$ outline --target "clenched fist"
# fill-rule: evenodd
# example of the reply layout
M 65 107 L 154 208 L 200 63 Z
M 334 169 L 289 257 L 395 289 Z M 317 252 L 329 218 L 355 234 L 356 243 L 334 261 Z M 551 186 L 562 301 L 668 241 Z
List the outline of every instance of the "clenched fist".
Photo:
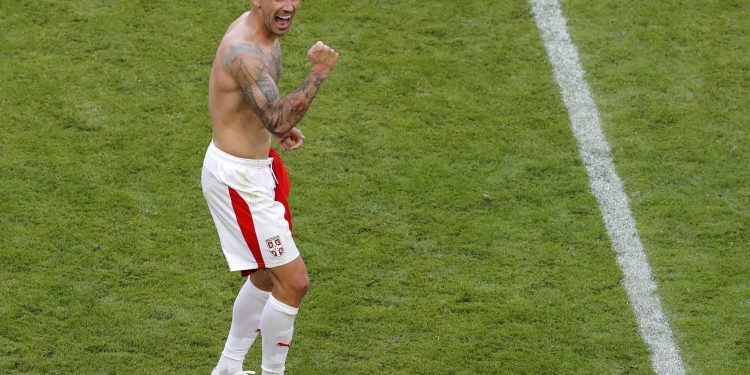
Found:
M 339 55 L 336 51 L 320 41 L 319 41 L 310 48 L 307 54 L 308 58 L 312 64 L 312 69 L 324 78 L 328 75 L 328 74 L 336 65 Z

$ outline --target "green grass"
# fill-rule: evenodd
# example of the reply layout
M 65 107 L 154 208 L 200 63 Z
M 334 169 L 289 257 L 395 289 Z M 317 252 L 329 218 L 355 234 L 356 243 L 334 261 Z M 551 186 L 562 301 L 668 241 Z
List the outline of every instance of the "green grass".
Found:
M 627 3 L 567 1 L 568 11 L 590 80 L 602 113 L 604 125 L 615 151 L 615 161 L 631 195 L 633 209 L 670 318 L 689 370 L 697 374 L 740 374 L 750 369 L 750 259 L 748 255 L 750 220 L 750 170 L 746 167 L 750 156 L 750 139 L 746 120 L 750 114 L 746 105 L 750 97 L 750 55 L 745 47 L 750 41 L 750 21 L 745 16 L 750 10 L 750 4 L 742 1 L 689 2 L 685 3 L 640 1 Z
M 292 30 L 282 41 L 285 71 L 282 92 L 295 88 L 309 69 L 303 52 L 322 39 L 343 54 L 301 126 L 307 137 L 304 149 L 283 155 L 292 178 L 296 238 L 311 275 L 312 287 L 297 319 L 295 345 L 288 359 L 288 374 L 652 374 L 615 261 L 539 36 L 525 1 L 315 1 L 305 1 Z M 200 167 L 210 136 L 206 84 L 215 48 L 227 25 L 247 7 L 248 1 L 9 1 L 0 2 L 0 130 L 0 203 L 0 374 L 207 374 L 218 358 L 229 326 L 230 308 L 242 279 L 228 272 L 199 183 Z M 595 4 L 567 1 L 564 5 L 623 177 L 669 315 L 691 374 L 737 373 L 749 367 L 747 332 L 750 305 L 747 258 L 748 239 L 747 136 L 742 124 L 747 115 L 747 21 L 741 24 L 742 3 L 716 2 L 709 10 L 667 2 L 637 2 L 627 7 L 607 1 Z M 249 354 L 248 367 L 259 369 L 258 345 Z

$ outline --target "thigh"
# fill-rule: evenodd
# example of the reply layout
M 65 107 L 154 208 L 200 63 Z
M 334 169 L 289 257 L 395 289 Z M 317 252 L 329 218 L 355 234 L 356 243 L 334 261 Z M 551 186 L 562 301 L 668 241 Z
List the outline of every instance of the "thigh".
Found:
M 259 289 L 268 292 L 272 290 L 273 285 L 273 281 L 270 274 L 265 270 L 259 270 L 252 273 L 249 277 L 254 286 Z

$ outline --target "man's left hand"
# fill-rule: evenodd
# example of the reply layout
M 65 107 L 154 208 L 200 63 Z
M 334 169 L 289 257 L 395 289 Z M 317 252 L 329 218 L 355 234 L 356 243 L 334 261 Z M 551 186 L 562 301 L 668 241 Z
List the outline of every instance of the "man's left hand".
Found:
M 288 151 L 293 151 L 302 147 L 305 137 L 301 131 L 297 128 L 292 128 L 289 132 L 282 137 L 274 137 L 277 142 L 283 150 Z

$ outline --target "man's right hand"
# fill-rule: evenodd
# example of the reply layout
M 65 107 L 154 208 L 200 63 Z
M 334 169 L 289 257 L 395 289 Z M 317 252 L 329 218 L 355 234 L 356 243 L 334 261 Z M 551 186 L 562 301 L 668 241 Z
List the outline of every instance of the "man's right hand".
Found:
M 323 42 L 319 41 L 311 47 L 308 52 L 308 58 L 312 64 L 312 70 L 319 74 L 324 79 L 328 74 L 336 65 L 339 55 L 335 50 L 326 45 Z

